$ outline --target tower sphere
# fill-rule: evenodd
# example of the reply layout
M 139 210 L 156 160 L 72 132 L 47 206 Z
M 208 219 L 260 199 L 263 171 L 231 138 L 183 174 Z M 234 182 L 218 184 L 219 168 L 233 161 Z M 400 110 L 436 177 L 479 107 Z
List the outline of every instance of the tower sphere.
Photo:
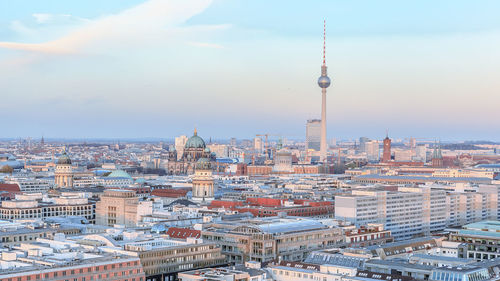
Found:
M 330 78 L 327 76 L 320 76 L 318 80 L 318 83 L 319 87 L 324 88 L 328 88 L 330 86 L 331 82 Z

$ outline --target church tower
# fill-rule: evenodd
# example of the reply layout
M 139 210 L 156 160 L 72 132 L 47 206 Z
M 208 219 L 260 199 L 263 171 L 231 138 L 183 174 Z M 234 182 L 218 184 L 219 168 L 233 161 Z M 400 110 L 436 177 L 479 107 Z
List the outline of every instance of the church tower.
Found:
M 199 203 L 210 203 L 214 198 L 214 181 L 212 173 L 212 169 L 210 159 L 206 158 L 202 158 L 197 161 L 196 166 L 195 172 L 192 183 L 192 200 Z
M 432 167 L 443 167 L 443 158 L 441 150 L 441 145 L 435 144 L 434 151 L 433 149 L 433 154 L 431 162 Z

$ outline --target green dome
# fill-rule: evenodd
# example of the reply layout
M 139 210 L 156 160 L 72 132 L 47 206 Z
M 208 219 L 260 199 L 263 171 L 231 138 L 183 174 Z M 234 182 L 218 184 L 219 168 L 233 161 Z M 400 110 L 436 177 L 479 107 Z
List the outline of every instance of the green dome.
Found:
M 132 178 L 128 173 L 122 170 L 114 170 L 114 171 L 110 173 L 107 177 L 110 178 Z
M 197 132 L 195 129 L 194 134 L 194 135 L 188 139 L 186 143 L 185 148 L 203 148 L 203 150 L 206 146 L 204 141 L 201 137 L 197 136 Z
M 197 170 L 211 170 L 211 163 L 209 159 L 207 158 L 201 158 L 196 162 L 196 166 L 195 166 Z
M 65 153 L 67 152 L 63 152 L 63 153 L 59 159 L 58 158 L 57 164 L 67 164 L 71 165 L 72 164 L 71 160 L 67 154 Z

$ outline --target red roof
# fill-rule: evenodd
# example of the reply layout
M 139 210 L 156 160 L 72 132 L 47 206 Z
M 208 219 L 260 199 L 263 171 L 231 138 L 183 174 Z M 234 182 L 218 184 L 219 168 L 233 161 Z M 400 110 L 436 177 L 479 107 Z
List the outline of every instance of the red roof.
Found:
M 162 197 L 167 197 L 174 198 L 185 197 L 188 191 L 184 189 L 156 189 L 151 192 L 151 195 Z
M 184 239 L 193 237 L 194 238 L 200 238 L 201 236 L 201 231 L 197 230 L 190 229 L 184 228 L 170 227 L 166 233 L 169 237 L 173 238 L 177 238 Z
M 0 184 L 0 193 L 1 197 L 6 198 L 14 199 L 15 198 L 15 194 L 22 194 L 22 193 L 18 185 L 16 184 Z
M 20 188 L 18 184 L 0 184 L 0 191 L 15 192 L 21 193 L 19 192 L 21 192 Z

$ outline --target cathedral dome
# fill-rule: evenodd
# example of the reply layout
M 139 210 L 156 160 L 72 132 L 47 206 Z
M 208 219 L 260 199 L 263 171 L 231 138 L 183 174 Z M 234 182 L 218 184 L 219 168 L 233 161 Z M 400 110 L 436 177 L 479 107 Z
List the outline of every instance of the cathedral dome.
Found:
M 67 164 L 71 165 L 72 164 L 71 160 L 67 154 L 65 153 L 67 152 L 63 152 L 63 153 L 59 159 L 58 158 L 57 164 Z
M 207 158 L 200 158 L 196 163 L 196 169 L 203 170 L 211 170 L 211 163 L 209 159 Z
M 186 143 L 185 148 L 203 148 L 203 150 L 206 146 L 204 141 L 201 137 L 197 136 L 197 132 L 195 129 L 194 134 L 194 135 L 188 139 Z

